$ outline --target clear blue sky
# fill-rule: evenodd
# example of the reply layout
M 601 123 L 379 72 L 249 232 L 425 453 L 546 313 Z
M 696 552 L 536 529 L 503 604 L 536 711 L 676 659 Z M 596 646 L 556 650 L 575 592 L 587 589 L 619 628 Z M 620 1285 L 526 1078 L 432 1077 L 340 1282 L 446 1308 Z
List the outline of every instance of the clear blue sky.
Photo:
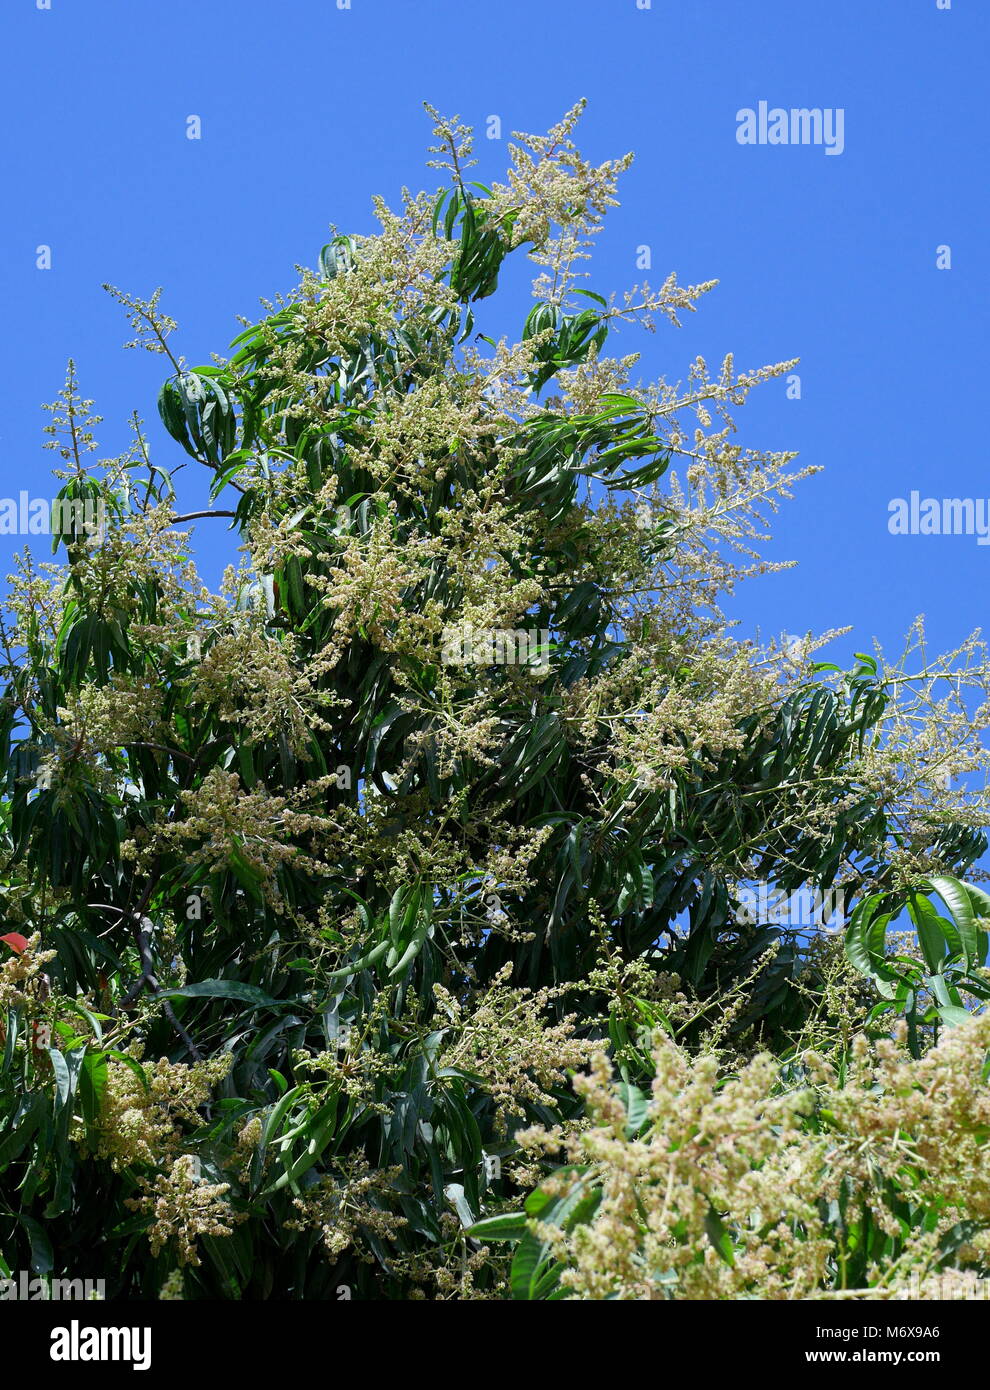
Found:
M 259 298 L 291 287 L 295 263 L 313 263 L 331 221 L 344 230 L 371 231 L 370 195 L 436 184 L 424 161 L 430 134 L 423 99 L 480 127 L 480 178 L 502 174 L 505 145 L 482 138 L 487 116 L 500 115 L 504 129 L 545 130 L 580 95 L 590 100 L 579 142 L 596 159 L 634 149 L 638 157 L 599 248 L 595 287 L 607 293 L 636 281 L 636 246 L 652 246 L 655 282 L 674 269 L 684 283 L 718 277 L 722 283 L 682 329 L 621 336 L 619 350 L 644 347 L 644 374 L 682 375 L 696 352 L 717 363 L 731 349 L 741 369 L 800 355 L 803 399 L 787 400 L 782 382 L 760 387 L 741 416 L 743 443 L 800 450 L 802 461 L 826 466 L 779 516 L 773 557 L 800 559 L 797 572 L 752 582 L 737 611 L 768 633 L 855 624 L 840 658 L 876 635 L 892 646 L 921 610 L 938 645 L 953 645 L 984 618 L 990 550 L 971 537 L 893 537 L 887 532 L 888 500 L 911 493 L 990 498 L 982 398 L 988 371 L 987 101 L 989 0 L 868 0 L 655 0 L 647 11 L 626 0 L 353 0 L 348 11 L 327 0 L 50 0 L 3 0 L 3 175 L 0 496 L 50 495 L 39 404 L 56 396 L 70 354 L 105 420 L 100 436 L 109 454 L 122 446 L 131 409 L 147 419 L 159 462 L 178 461 L 154 409 L 164 359 L 120 350 L 129 333 L 121 311 L 99 288 L 108 280 L 141 297 L 163 284 L 163 306 L 180 321 L 179 348 L 193 364 L 226 349 L 240 314 L 255 317 Z M 759 104 L 845 110 L 845 148 L 740 146 L 736 111 Z M 225 534 L 205 522 L 196 539 L 206 574 L 215 574 Z M 203 505 L 206 487 L 193 477 L 182 502 Z M 39 244 L 52 246 L 52 270 L 34 268 Z M 936 247 L 951 246 L 952 270 L 936 269 Z M 187 116 L 201 117 L 202 140 L 186 139 Z M 0 538 L 0 560 L 24 542 Z

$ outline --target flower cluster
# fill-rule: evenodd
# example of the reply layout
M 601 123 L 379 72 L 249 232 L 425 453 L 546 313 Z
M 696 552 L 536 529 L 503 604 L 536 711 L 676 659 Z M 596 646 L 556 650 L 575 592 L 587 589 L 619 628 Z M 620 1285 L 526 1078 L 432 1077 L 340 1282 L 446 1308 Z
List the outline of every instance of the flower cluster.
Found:
M 135 1211 L 153 1217 L 148 1232 L 152 1254 L 156 1255 L 167 1245 L 174 1243 L 179 1265 L 200 1265 L 196 1241 L 199 1236 L 228 1237 L 237 1221 L 245 1219 L 245 1215 L 234 1211 L 225 1198 L 231 1187 L 226 1183 L 208 1183 L 198 1175 L 195 1164 L 188 1155 L 179 1155 L 167 1172 L 161 1172 L 153 1179 L 141 1178 L 143 1193 L 140 1197 L 127 1199 L 126 1205 Z
M 199 1120 L 198 1111 L 208 1100 L 215 1085 L 227 1075 L 232 1060 L 226 1052 L 194 1064 L 173 1063 L 162 1057 L 152 1064 L 139 1061 L 140 1046 L 132 1045 L 130 1061 L 109 1059 L 102 1103 L 93 1138 L 96 1156 L 108 1160 L 115 1171 L 156 1164 L 175 1157 L 184 1140 L 184 1126 L 194 1126 Z
M 694 1056 L 665 1036 L 657 1035 L 650 1098 L 641 1112 L 632 1110 L 628 1086 L 617 1084 L 609 1061 L 601 1053 L 576 1085 L 588 1108 L 585 1128 L 535 1127 L 516 1135 L 525 1148 L 565 1157 L 569 1165 L 545 1180 L 540 1190 L 551 1203 L 580 1194 L 596 1196 L 591 1216 L 576 1223 L 554 1222 L 552 1205 L 529 1224 L 561 1264 L 561 1283 L 571 1296 L 588 1299 L 824 1298 L 833 1292 L 872 1298 L 903 1298 L 907 1289 L 935 1283 L 948 1262 L 957 1281 L 969 1287 L 980 1279 L 990 1253 L 990 1188 L 987 1181 L 990 1103 L 985 1083 L 990 1017 L 982 1016 L 951 1030 L 919 1060 L 891 1039 L 872 1046 L 859 1034 L 841 1064 L 807 1051 L 796 1069 L 765 1053 L 725 1074 L 712 1052 Z M 854 1284 L 847 1279 L 862 1222 L 885 1235 Z

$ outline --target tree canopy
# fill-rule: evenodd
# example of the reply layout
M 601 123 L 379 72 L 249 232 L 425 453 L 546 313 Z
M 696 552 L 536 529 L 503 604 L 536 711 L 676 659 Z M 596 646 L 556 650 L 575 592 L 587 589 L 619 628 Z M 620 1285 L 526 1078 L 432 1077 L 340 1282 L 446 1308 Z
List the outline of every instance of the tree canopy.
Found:
M 919 626 L 903 658 L 819 659 L 834 634 L 769 641 L 738 635 L 724 608 L 739 580 L 776 569 L 758 556 L 774 508 L 810 470 L 735 442 L 734 411 L 793 362 L 744 372 L 695 360 L 682 381 L 638 382 L 636 351 L 610 356 L 616 337 L 689 313 L 712 284 L 593 292 L 583 270 L 630 158 L 590 165 L 571 142 L 580 105 L 546 136 L 516 136 L 504 184 L 472 181 L 470 132 L 433 112 L 443 189 L 377 205 L 378 234 L 333 237 L 296 287 L 235 337 L 228 357 L 190 368 L 160 302 L 117 292 L 142 346 L 168 363 L 157 409 L 175 447 L 159 462 L 137 417 L 132 448 L 99 460 L 94 413 L 71 368 L 47 426 L 60 480 L 56 562 L 19 561 L 3 619 L 0 1031 L 0 1256 L 6 1268 L 106 1278 L 109 1297 L 304 1298 L 709 1297 L 879 1279 L 874 1266 L 955 1229 L 972 1192 L 946 1196 L 946 1174 L 907 1195 L 898 1169 L 867 1177 L 852 1161 L 862 1137 L 837 1056 L 855 1056 L 865 1095 L 881 1067 L 977 1074 L 986 951 L 981 890 L 961 882 L 986 848 L 985 655 L 977 640 L 931 660 Z M 643 1178 L 678 1114 L 688 1146 L 717 1133 L 724 1081 L 760 1132 L 728 1178 L 712 1148 L 677 1174 L 678 1212 L 644 1248 Z M 753 884 L 785 899 L 809 889 L 854 907 L 846 959 L 812 925 L 743 910 Z M 506 258 L 526 253 L 537 267 L 518 341 L 493 337 L 491 305 Z M 191 527 L 229 527 L 229 567 L 215 593 L 195 573 Z M 750 1207 L 780 1202 L 787 1141 L 802 1155 L 793 1204 L 753 1234 L 734 1194 L 746 1173 Z M 886 1212 L 887 1251 L 840 1259 L 855 1205 Z M 204 468 L 209 500 L 180 509 L 177 458 Z M 907 1054 L 884 1063 L 861 1051 L 904 1015 Z M 918 940 L 892 952 L 886 930 L 906 908 Z M 975 1259 L 960 1238 L 937 1257 L 964 1270 Z M 824 1170 L 833 1174 L 837 1216 L 818 1209 Z M 779 1262 L 735 1258 L 757 1234 Z M 973 1086 L 950 1114 L 964 1127 L 979 1108 Z M 875 1128 L 913 1123 L 891 1102 Z

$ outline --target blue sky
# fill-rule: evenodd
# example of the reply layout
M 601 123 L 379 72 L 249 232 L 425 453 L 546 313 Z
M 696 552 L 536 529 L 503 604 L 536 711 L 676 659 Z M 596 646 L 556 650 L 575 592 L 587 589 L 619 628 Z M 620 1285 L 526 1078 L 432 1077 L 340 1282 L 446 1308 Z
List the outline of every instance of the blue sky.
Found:
M 911 493 L 990 498 L 980 400 L 987 372 L 987 0 L 826 0 L 653 0 L 649 10 L 627 0 L 354 0 L 342 11 L 334 0 L 117 0 L 5 0 L 2 20 L 4 201 L 0 287 L 6 322 L 1 347 L 0 496 L 50 495 L 40 403 L 55 398 L 70 354 L 105 423 L 98 433 L 108 455 L 122 447 L 133 408 L 146 419 L 158 462 L 179 461 L 154 409 L 164 359 L 120 349 L 130 332 L 120 310 L 99 287 L 108 280 L 141 297 L 164 285 L 163 306 L 180 321 L 179 348 L 193 365 L 224 349 L 260 299 L 291 287 L 295 263 L 313 263 L 332 221 L 343 231 L 372 231 L 371 194 L 396 201 L 401 185 L 432 187 L 424 99 L 480 128 L 478 177 L 502 175 L 506 144 L 483 138 L 487 117 L 498 114 L 504 129 L 546 130 L 579 96 L 589 100 L 578 143 L 594 159 L 633 150 L 638 155 L 598 249 L 593 287 L 606 293 L 637 281 L 636 247 L 651 246 L 654 283 L 674 269 L 683 283 L 718 277 L 720 286 L 680 330 L 660 326 L 655 338 L 624 331 L 616 350 L 643 349 L 643 375 L 681 376 L 699 351 L 715 364 L 730 349 L 742 369 L 799 355 L 803 398 L 788 401 L 782 381 L 760 387 L 741 414 L 741 443 L 800 450 L 801 462 L 825 467 L 780 514 L 770 557 L 799 559 L 798 570 L 748 585 L 736 611 L 768 633 L 855 625 L 837 659 L 877 636 L 892 649 L 917 613 L 926 612 L 934 645 L 951 646 L 982 622 L 990 551 L 972 536 L 890 536 L 888 501 Z M 843 109 L 845 150 L 833 157 L 821 146 L 741 146 L 736 139 L 738 109 L 771 106 Z M 195 549 L 213 576 L 231 541 L 214 521 L 200 526 Z M 183 504 L 205 505 L 206 483 L 188 469 Z M 51 246 L 52 269 L 36 269 L 37 246 Z M 951 270 L 936 268 L 936 247 L 951 247 Z M 201 118 L 202 139 L 186 139 L 188 116 Z M 0 537 L 0 559 L 25 542 Z M 520 292 L 517 324 L 530 304 Z

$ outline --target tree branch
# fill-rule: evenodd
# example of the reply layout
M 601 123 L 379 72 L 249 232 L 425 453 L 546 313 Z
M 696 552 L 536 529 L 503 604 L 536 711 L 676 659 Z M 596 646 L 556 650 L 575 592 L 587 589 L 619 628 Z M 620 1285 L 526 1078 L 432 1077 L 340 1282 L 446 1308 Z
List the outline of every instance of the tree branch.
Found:
M 182 515 L 175 518 L 172 525 L 176 525 L 189 521 L 197 519 L 213 517 L 222 517 L 233 518 L 237 515 L 235 511 L 217 509 L 219 510 L 209 510 L 197 511 Z

